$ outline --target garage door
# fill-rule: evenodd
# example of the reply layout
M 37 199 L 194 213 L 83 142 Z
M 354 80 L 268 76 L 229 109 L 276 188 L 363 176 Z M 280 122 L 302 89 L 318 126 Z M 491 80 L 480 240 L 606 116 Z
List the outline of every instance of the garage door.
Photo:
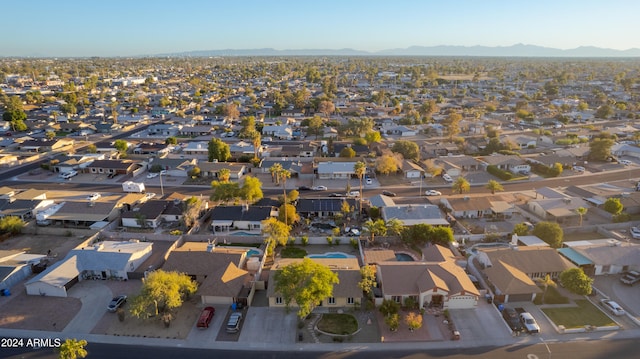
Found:
M 67 291 L 76 284 L 77 284 L 79 280 L 77 275 L 75 277 L 65 284 L 65 286 L 64 286 Z

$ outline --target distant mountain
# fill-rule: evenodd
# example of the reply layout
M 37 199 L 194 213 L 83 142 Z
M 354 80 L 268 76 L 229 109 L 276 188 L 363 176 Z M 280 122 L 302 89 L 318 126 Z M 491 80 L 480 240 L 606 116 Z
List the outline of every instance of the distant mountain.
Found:
M 486 46 L 449 46 L 445 45 L 428 47 L 422 46 L 414 46 L 407 48 L 390 49 L 372 52 L 350 49 L 296 49 L 277 50 L 272 48 L 252 49 L 240 49 L 208 50 L 163 54 L 159 54 L 155 56 L 203 57 L 228 56 L 446 56 L 495 57 L 640 57 L 640 49 L 636 48 L 625 50 L 619 50 L 586 46 L 565 50 L 526 44 L 516 44 L 511 46 L 490 47 Z

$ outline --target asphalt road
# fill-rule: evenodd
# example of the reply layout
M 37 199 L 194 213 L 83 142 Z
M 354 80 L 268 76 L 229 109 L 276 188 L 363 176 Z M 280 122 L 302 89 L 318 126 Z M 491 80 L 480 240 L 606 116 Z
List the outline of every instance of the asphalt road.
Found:
M 345 348 L 332 351 L 309 351 L 301 347 L 295 350 L 285 351 L 253 350 L 225 350 L 146 346 L 132 346 L 109 344 L 89 343 L 86 347 L 89 359 L 107 359 L 116 358 L 125 359 L 200 358 L 269 359 L 302 359 L 311 358 L 334 359 L 430 359 L 446 357 L 452 359 L 475 358 L 508 359 L 518 358 L 531 359 L 564 358 L 597 359 L 625 359 L 637 358 L 637 339 L 625 339 L 621 340 L 578 341 L 546 344 L 541 341 L 534 344 L 503 347 L 488 347 L 451 349 L 375 350 L 367 349 L 365 343 L 363 349 L 350 349 L 348 345 L 341 346 L 327 345 L 333 348 Z M 53 349 L 37 349 L 21 348 L 19 349 L 0 349 L 0 358 L 58 358 Z M 413 346 L 413 342 L 406 345 Z

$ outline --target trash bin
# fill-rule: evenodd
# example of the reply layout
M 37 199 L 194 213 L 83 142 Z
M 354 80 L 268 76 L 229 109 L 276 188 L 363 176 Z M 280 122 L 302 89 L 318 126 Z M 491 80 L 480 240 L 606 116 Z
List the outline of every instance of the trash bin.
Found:
M 493 301 L 493 300 L 490 294 L 485 294 L 485 296 L 487 303 L 491 304 Z
M 452 340 L 460 340 L 460 332 L 456 330 L 452 332 Z
M 303 341 L 304 339 L 303 334 L 304 333 L 300 332 L 298 334 L 298 341 Z

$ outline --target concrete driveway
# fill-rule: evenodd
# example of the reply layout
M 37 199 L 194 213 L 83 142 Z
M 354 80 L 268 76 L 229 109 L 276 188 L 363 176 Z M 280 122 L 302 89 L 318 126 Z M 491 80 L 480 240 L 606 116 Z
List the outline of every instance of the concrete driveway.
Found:
M 82 306 L 80 310 L 76 315 L 63 330 L 63 332 L 80 333 L 90 333 L 95 326 L 104 314 L 112 314 L 107 312 L 107 306 L 113 295 L 111 289 L 109 288 L 100 281 L 81 281 L 72 287 L 68 292 L 69 296 L 80 299 Z
M 246 344 L 250 346 L 257 345 L 261 345 L 278 346 L 278 344 L 292 344 L 296 342 L 297 324 L 297 317 L 295 309 L 287 314 L 285 308 L 254 307 L 250 307 L 247 312 L 238 341 Z

